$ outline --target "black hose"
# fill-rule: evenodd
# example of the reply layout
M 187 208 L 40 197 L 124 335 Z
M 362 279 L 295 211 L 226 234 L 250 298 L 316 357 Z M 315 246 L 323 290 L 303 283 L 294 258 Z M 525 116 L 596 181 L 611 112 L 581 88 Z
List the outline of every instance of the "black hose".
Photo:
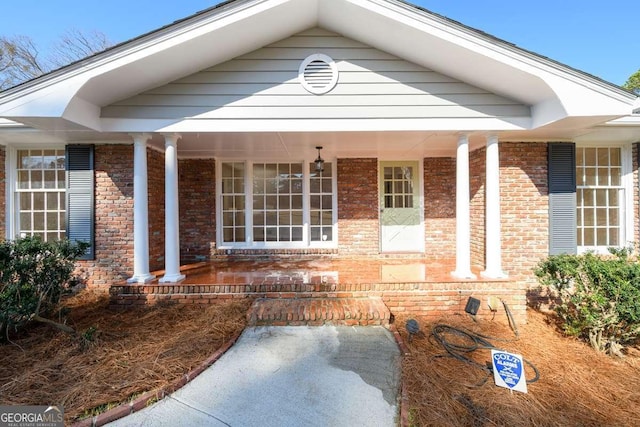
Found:
M 434 357 L 451 357 L 486 372 L 487 376 L 477 384 L 473 385 L 477 387 L 483 385 L 492 374 L 492 363 L 480 364 L 466 355 L 470 353 L 479 350 L 489 350 L 494 349 L 503 351 L 488 341 L 489 337 L 466 330 L 443 324 L 436 324 L 432 329 L 432 337 L 445 349 L 446 353 Z M 534 371 L 534 377 L 526 380 L 527 384 L 533 383 L 538 381 L 540 375 L 538 369 L 530 362 L 523 358 L 523 361 Z M 455 336 L 463 338 L 462 342 L 453 342 L 447 339 L 446 336 Z

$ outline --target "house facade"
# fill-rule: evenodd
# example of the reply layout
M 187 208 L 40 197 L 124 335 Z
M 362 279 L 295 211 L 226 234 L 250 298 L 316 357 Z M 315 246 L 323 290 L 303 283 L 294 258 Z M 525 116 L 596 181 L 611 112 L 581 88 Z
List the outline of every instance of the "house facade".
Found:
M 82 267 L 89 284 L 104 287 L 120 281 L 176 283 L 184 278 L 180 265 L 222 257 L 269 255 L 278 256 L 455 260 L 454 280 L 479 280 L 471 266 L 480 266 L 481 277 L 521 289 L 533 283 L 532 267 L 549 253 L 601 250 L 638 241 L 638 145 L 640 141 L 640 100 L 621 88 L 415 6 L 394 0 L 234 0 L 207 10 L 0 93 L 0 152 L 5 164 L 2 226 L 6 239 L 35 233 L 47 239 L 68 238 L 92 242 Z M 155 270 L 165 270 L 160 278 L 150 274 Z

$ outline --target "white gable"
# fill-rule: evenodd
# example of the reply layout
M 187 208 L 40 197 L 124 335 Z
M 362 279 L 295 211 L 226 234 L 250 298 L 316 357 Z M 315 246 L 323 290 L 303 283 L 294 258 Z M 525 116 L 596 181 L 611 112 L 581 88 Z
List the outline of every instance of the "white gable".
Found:
M 240 120 L 297 120 L 330 119 L 334 121 L 354 119 L 399 119 L 425 121 L 431 119 L 457 119 L 450 122 L 453 129 L 460 129 L 461 120 L 485 119 L 490 118 L 493 122 L 504 121 L 507 126 L 526 126 L 530 120 L 530 107 L 414 64 L 345 37 L 319 29 L 313 29 L 160 87 L 102 108 L 101 118 L 196 120 L 210 120 L 236 122 Z M 335 61 L 338 81 L 336 86 L 326 94 L 319 95 L 311 93 L 303 86 L 298 74 L 301 63 L 305 58 L 320 52 Z

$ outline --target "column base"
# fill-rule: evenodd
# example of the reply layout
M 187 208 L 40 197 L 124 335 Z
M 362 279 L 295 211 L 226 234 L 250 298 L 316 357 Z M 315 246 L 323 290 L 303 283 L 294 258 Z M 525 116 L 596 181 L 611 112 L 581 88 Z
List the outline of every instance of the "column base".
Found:
M 185 279 L 186 276 L 181 274 L 169 274 L 171 275 L 166 275 L 162 277 L 159 281 L 161 283 L 174 283 L 179 282 Z
M 477 276 L 470 271 L 460 271 L 456 270 L 456 271 L 451 272 L 452 277 L 456 279 L 467 279 L 472 280 L 477 278 Z
M 127 280 L 127 283 L 132 283 L 130 284 L 137 283 L 147 283 L 153 281 L 156 277 L 156 276 L 149 273 L 145 274 L 137 275 L 135 275 Z
M 506 279 L 508 276 L 502 270 L 494 271 L 485 270 L 480 273 L 481 278 L 494 279 Z

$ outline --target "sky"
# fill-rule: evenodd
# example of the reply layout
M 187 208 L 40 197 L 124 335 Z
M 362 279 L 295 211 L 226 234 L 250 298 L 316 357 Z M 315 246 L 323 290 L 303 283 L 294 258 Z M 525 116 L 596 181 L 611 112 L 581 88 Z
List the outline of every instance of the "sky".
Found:
M 537 0 L 533 1 L 511 0 L 414 0 L 412 3 L 547 57 L 619 85 L 623 84 L 631 74 L 640 69 L 640 49 L 639 34 L 640 0 L 620 0 L 608 2 L 601 0 Z M 107 1 L 85 0 L 0 0 L 0 36 L 26 35 L 33 39 L 40 52 L 45 53 L 64 32 L 74 28 L 89 32 L 95 30 L 102 32 L 114 43 L 123 42 L 217 4 L 217 0 L 111 0 Z

